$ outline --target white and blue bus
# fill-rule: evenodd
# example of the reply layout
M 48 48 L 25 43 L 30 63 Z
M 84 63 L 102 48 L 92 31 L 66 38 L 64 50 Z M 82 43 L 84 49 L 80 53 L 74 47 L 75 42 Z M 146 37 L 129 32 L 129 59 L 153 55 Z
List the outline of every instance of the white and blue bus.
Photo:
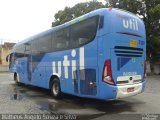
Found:
M 82 97 L 100 99 L 106 100 L 109 99 L 117 99 L 132 96 L 143 92 L 146 84 L 145 76 L 146 77 L 145 65 L 146 55 L 146 40 L 145 27 L 143 21 L 133 14 L 123 10 L 112 8 L 103 8 L 91 12 L 73 20 L 34 36 L 16 44 L 8 57 L 10 62 L 10 71 L 13 75 L 16 82 L 40 87 L 50 89 L 54 97 L 59 98 L 64 93 Z

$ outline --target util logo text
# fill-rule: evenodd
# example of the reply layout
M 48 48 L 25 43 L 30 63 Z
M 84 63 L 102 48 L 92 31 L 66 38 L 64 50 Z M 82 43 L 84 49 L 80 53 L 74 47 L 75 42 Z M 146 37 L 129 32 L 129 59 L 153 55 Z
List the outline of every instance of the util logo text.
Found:
M 73 73 L 76 69 L 77 63 L 76 65 L 76 60 L 73 59 L 76 57 L 76 50 L 73 49 L 71 52 L 71 58 L 68 58 L 68 55 L 63 56 L 63 61 L 54 61 L 52 62 L 53 74 L 58 74 L 59 77 L 61 77 L 62 73 L 62 69 L 64 69 L 64 78 L 67 79 L 68 79 L 69 73 L 68 67 L 71 66 L 72 72 L 72 79 L 74 79 L 74 77 Z M 79 63 L 80 69 L 84 69 L 84 47 L 80 48 L 79 49 Z
M 123 19 L 123 26 L 124 28 L 133 30 L 138 31 L 138 23 L 136 19 Z

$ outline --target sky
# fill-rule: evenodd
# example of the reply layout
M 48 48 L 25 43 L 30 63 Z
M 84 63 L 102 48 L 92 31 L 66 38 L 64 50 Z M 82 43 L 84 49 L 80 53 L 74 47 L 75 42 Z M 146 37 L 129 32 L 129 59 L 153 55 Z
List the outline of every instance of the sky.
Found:
M 58 12 L 59 10 L 63 10 L 66 6 L 71 7 L 78 3 L 82 2 L 91 1 L 89 0 L 0 0 L 0 41 L 4 41 L 17 42 L 22 40 L 28 37 L 46 30 L 51 28 L 51 23 L 53 22 L 54 18 L 54 14 Z M 104 0 L 97 0 L 100 1 L 104 2 Z

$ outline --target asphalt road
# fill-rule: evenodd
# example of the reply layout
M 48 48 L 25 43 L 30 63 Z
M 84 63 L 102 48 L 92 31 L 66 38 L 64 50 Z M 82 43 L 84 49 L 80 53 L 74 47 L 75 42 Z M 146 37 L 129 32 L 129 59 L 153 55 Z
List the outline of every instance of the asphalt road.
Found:
M 71 119 L 79 119 L 83 120 L 90 119 L 98 120 L 100 119 L 104 120 L 104 119 L 108 120 L 112 119 L 113 120 L 148 120 L 151 118 L 158 120 L 160 119 L 160 115 L 157 118 L 156 114 L 160 114 L 160 76 L 149 76 L 147 79 L 148 84 L 147 85 L 145 92 L 136 96 L 119 100 L 111 101 L 103 101 L 90 99 L 86 99 L 67 95 L 62 99 L 60 100 L 56 100 L 52 98 L 48 90 L 47 90 L 32 86 L 27 86 L 23 85 L 19 86 L 12 80 L 12 76 L 11 76 L 7 73 L 0 73 L 0 114 L 36 114 L 52 114 L 56 113 L 61 114 L 72 114 L 77 116 L 71 116 L 70 120 Z

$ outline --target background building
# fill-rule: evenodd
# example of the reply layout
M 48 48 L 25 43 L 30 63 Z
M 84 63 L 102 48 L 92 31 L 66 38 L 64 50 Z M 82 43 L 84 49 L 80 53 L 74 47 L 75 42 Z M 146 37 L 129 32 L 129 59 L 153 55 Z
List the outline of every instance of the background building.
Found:
M 9 64 L 6 60 L 6 58 L 12 48 L 15 44 L 15 43 L 8 42 L 4 42 L 4 43 L 0 45 L 0 71 L 8 71 L 8 66 Z

